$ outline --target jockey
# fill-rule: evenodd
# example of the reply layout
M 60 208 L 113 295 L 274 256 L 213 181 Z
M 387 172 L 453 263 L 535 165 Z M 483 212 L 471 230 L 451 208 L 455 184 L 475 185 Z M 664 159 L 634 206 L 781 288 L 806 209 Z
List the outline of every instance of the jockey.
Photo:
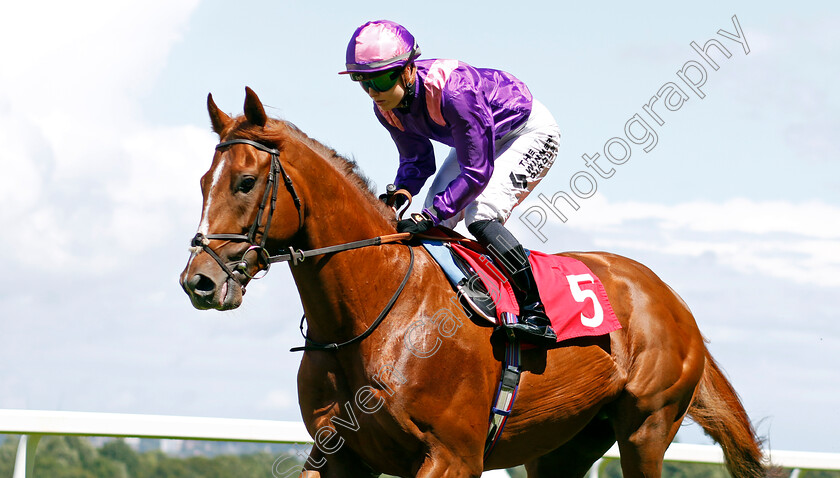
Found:
M 556 339 L 538 292 L 530 265 L 522 245 L 503 225 L 514 207 L 524 200 L 545 175 L 556 157 L 560 132 L 555 120 L 547 109 L 533 98 L 527 86 L 511 74 L 499 70 L 476 68 L 460 61 L 438 59 L 418 60 L 420 49 L 413 36 L 403 26 L 389 20 L 366 22 L 354 32 L 346 50 L 346 70 L 341 72 L 360 84 L 373 101 L 375 116 L 389 132 L 398 150 L 400 160 L 394 184 L 416 195 L 437 169 L 431 139 L 452 147 L 431 185 L 422 213 L 397 223 L 398 232 L 420 233 L 439 225 L 451 228 L 464 219 L 468 229 L 504 269 L 511 281 L 520 307 L 519 323 L 497 328 L 493 335 L 510 331 L 521 341 L 546 345 L 555 343 Z

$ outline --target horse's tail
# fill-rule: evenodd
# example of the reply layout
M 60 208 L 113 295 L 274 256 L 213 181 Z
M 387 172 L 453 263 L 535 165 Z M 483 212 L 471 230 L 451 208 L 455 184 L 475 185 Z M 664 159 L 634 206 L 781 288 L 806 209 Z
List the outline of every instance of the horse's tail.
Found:
M 759 439 L 736 392 L 707 349 L 704 372 L 688 412 L 691 418 L 713 439 L 720 445 L 723 451 L 727 469 L 734 478 L 755 478 L 767 476 Z

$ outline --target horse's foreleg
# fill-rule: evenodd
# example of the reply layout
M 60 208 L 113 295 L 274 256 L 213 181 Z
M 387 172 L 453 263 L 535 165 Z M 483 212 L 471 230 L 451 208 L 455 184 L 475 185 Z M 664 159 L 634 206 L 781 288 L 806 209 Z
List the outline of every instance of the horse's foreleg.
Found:
M 301 473 L 298 478 L 374 478 L 379 476 L 379 473 L 375 473 L 353 452 L 345 447 L 332 454 L 325 454 L 317 447 L 313 447 Z
M 478 478 L 482 473 L 482 460 L 478 457 L 467 461 L 468 458 L 457 456 L 447 450 L 440 448 L 429 453 L 415 476 L 417 478 Z

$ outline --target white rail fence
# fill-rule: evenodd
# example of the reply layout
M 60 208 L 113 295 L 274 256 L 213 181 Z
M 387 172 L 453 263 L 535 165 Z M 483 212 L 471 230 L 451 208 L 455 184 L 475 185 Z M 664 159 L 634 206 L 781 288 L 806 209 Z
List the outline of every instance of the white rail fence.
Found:
M 150 438 L 169 439 L 304 444 L 312 444 L 312 439 L 301 422 L 168 416 L 78 412 L 22 410 L 0 410 L 0 434 L 18 434 L 22 436 L 17 452 L 13 478 L 31 478 L 37 444 L 42 435 L 61 435 Z M 774 465 L 793 470 L 790 478 L 796 478 L 801 470 L 840 470 L 840 453 L 823 453 L 774 450 L 770 452 L 770 458 Z M 671 444 L 664 458 L 669 461 L 719 464 L 723 463 L 723 454 L 719 447 L 710 445 Z M 594 464 L 589 477 L 597 478 L 604 459 Z M 619 458 L 618 448 L 614 446 L 605 454 L 604 458 Z M 485 477 L 500 476 L 493 472 L 486 472 Z

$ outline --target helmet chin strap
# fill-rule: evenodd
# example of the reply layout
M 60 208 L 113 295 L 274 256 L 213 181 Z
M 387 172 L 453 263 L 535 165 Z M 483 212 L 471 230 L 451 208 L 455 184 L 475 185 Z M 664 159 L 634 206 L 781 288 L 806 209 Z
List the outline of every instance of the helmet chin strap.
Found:
M 415 69 L 412 76 L 413 81 L 411 83 L 407 83 L 403 80 L 405 87 L 405 93 L 400 103 L 398 104 L 397 109 L 402 110 L 407 110 L 411 105 L 416 95 L 416 69 Z M 406 68 L 415 68 L 413 63 Z

